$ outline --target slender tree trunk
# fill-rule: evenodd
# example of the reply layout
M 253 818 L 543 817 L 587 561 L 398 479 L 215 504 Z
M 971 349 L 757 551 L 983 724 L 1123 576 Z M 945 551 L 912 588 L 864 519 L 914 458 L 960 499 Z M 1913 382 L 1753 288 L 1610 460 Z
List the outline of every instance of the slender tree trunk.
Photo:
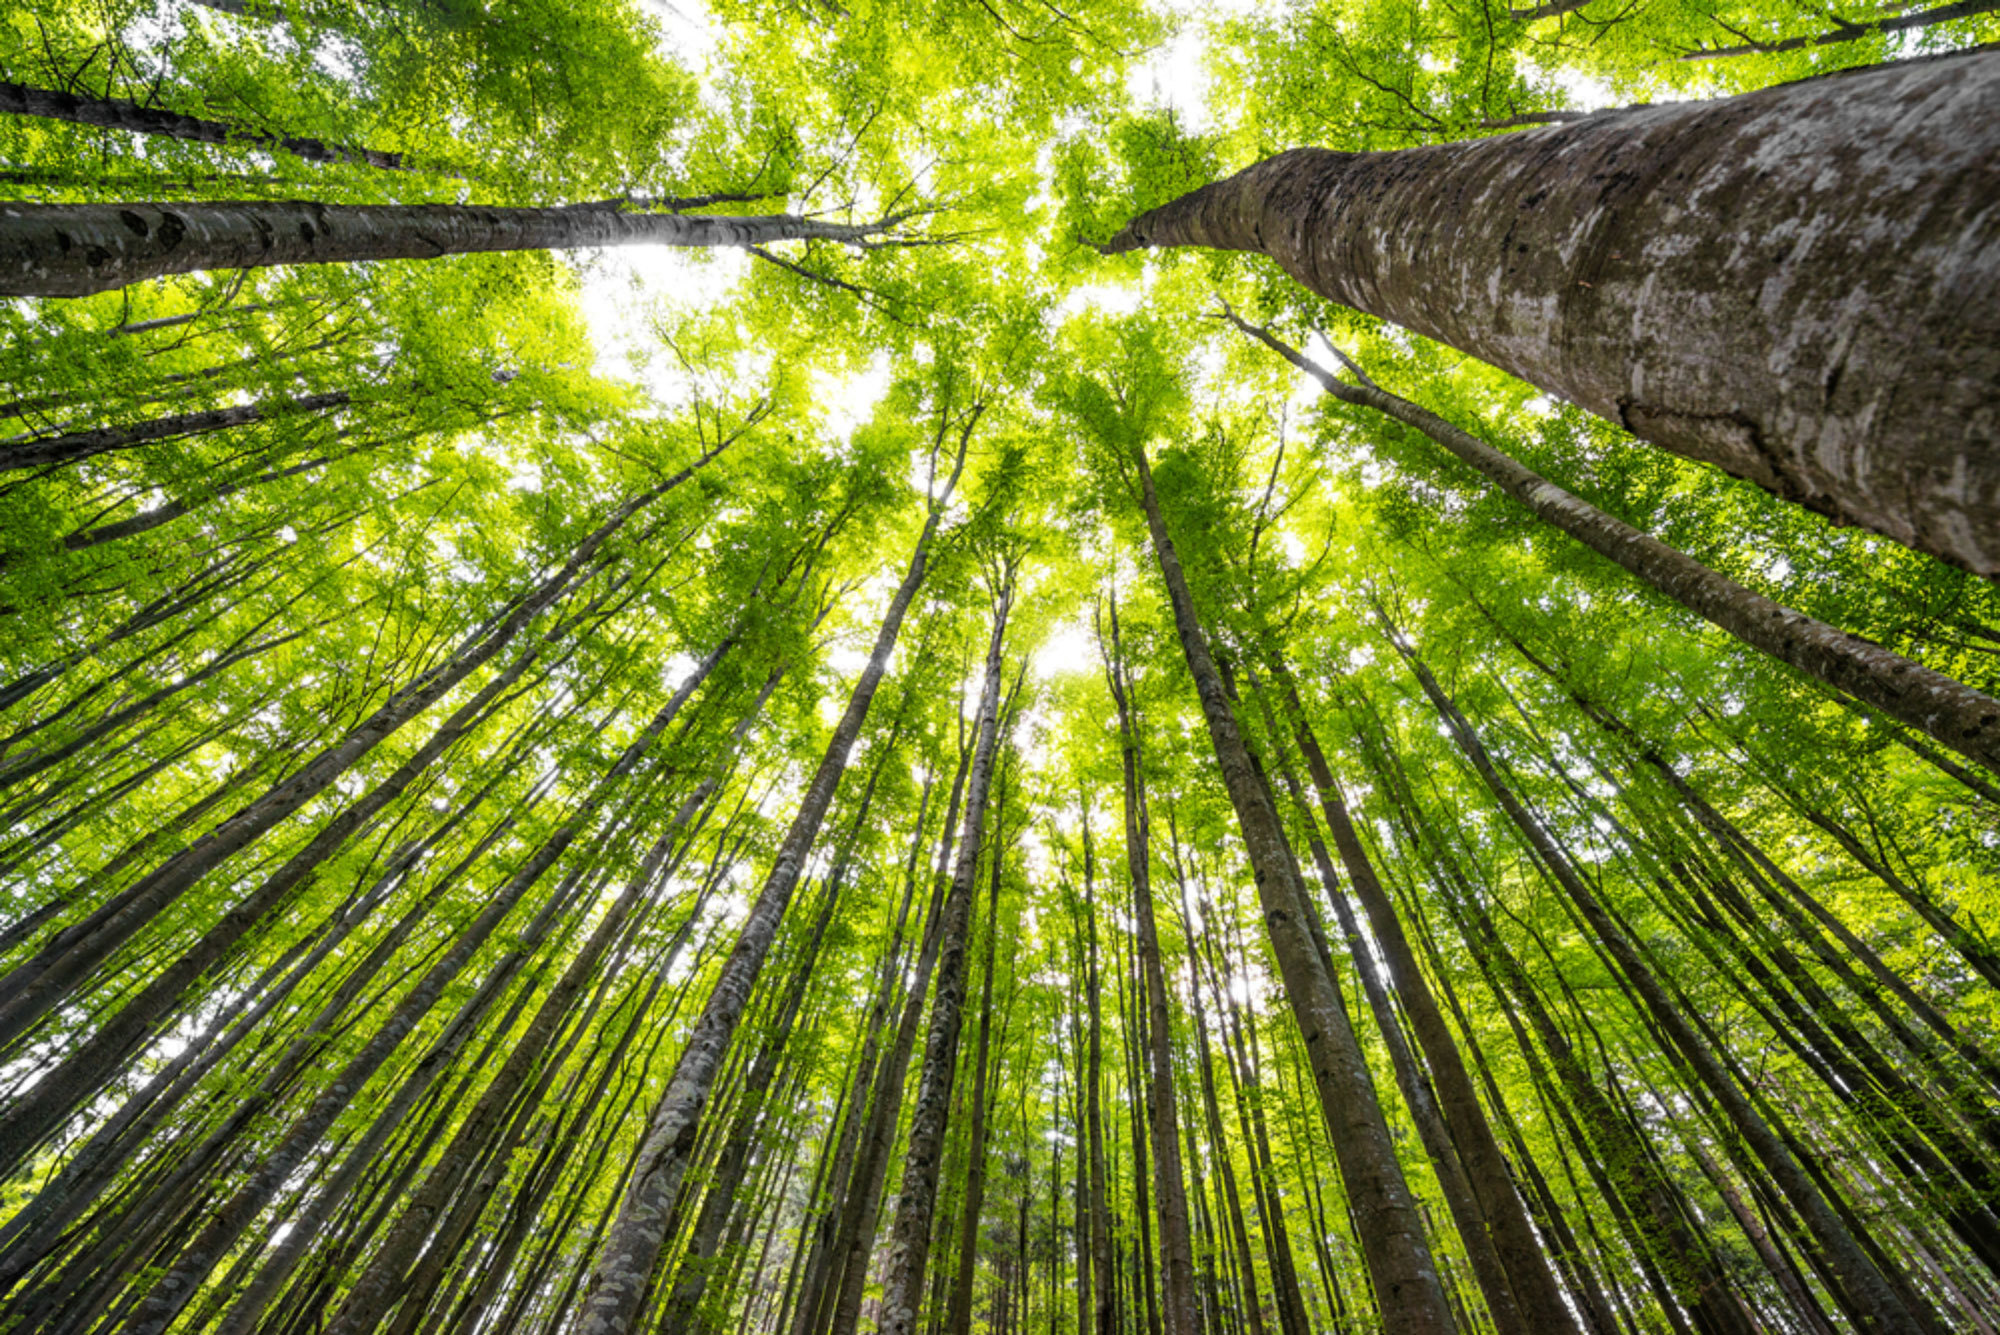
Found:
M 970 1144 L 967 1153 L 966 1187 L 960 1218 L 958 1257 L 943 1327 L 944 1335 L 970 1335 L 979 1235 L 986 1181 L 989 1064 L 991 1060 L 993 986 L 999 927 L 999 898 L 1007 845 L 1002 835 L 1006 804 L 1006 775 L 1003 768 L 994 804 L 996 808 L 994 850 L 989 871 L 989 890 L 978 1037 L 973 1063 L 974 1083 L 968 1114 Z
M 1445 1019 L 1412 950 L 1400 919 L 1382 886 L 1304 709 L 1289 671 L 1279 673 L 1297 741 L 1321 803 L 1337 851 L 1395 982 L 1397 992 L 1437 1089 L 1439 1104 L 1523 1320 L 1538 1335 L 1560 1335 L 1576 1326 L 1534 1236 L 1534 1232 Z
M 629 503 L 613 521 L 595 532 L 568 564 L 517 604 L 512 614 L 489 633 L 475 633 L 453 658 L 398 692 L 355 731 L 162 866 L 126 895 L 120 908 L 87 937 L 52 955 L 35 981 L 10 1003 L 3 1016 L 19 1035 L 157 913 L 214 866 L 295 811 L 390 734 L 493 655 L 573 580 L 585 561 L 637 507 Z M 494 696 L 512 683 L 504 672 L 445 722 L 410 760 L 337 815 L 309 842 L 155 979 L 136 1003 L 125 1006 L 52 1074 L 0 1116 L 0 1131 L 14 1158 L 26 1153 L 112 1077 L 168 1006 L 250 932 L 364 821 L 383 808 L 481 717 Z M 524 669 L 533 654 L 522 654 L 515 666 Z
M 1547 522 L 1628 570 L 1659 592 L 1764 653 L 1941 742 L 1992 771 L 2000 772 L 2000 702 L 1943 674 L 1913 662 L 1865 638 L 1849 634 L 1769 600 L 1553 484 L 1463 430 L 1369 382 L 1350 384 L 1324 371 L 1265 331 L 1236 319 L 1237 326 L 1282 354 L 1342 401 L 1375 409 L 1424 433 Z
M 389 170 L 414 170 L 404 154 L 326 142 L 313 137 L 259 132 L 225 122 L 185 115 L 126 99 L 82 97 L 68 92 L 0 82 L 0 112 L 168 137 L 185 141 L 261 149 L 281 149 L 307 161 L 340 164 L 351 163 Z
M 1164 1329 L 1167 1335 L 1196 1335 L 1196 1300 L 1193 1253 L 1181 1160 L 1172 1051 L 1171 1016 L 1155 916 L 1150 869 L 1150 817 L 1147 807 L 1142 754 L 1130 675 L 1124 656 L 1115 592 L 1109 604 L 1111 639 L 1107 647 L 1099 627 L 1100 648 L 1104 653 L 1107 678 L 1119 719 L 1126 853 L 1131 878 L 1145 1020 L 1149 1083 L 1147 1098 L 1155 1193 L 1161 1233 L 1160 1249 L 1164 1274 Z
M 622 211 L 617 203 L 548 208 L 511 208 L 459 205 L 332 205 L 299 201 L 238 201 L 164 204 L 0 204 L 0 296 L 80 297 L 163 276 L 209 270 L 398 259 L 428 259 L 457 254 L 638 245 L 685 247 L 753 247 L 794 238 L 862 244 L 892 228 L 893 222 L 842 224 L 784 215 L 724 216 Z
M 1503 780 L 1470 726 L 1399 633 L 1384 620 L 1391 644 L 1405 658 L 1453 738 L 1499 804 L 1589 924 L 1671 1042 L 1725 1110 L 1732 1125 L 1760 1159 L 1808 1227 L 1839 1279 L 1855 1315 L 1865 1330 L 1904 1335 L 1923 1335 L 1923 1325 L 1911 1314 L 1795 1158 L 1746 1097 L 1661 986 L 1630 940 L 1584 884 L 1566 857 Z
M 1316 293 L 1468 352 L 1677 453 L 1718 466 L 1847 524 L 1858 524 L 1983 575 L 2000 572 L 2000 220 L 1989 203 L 2000 191 L 2000 51 L 1987 49 L 1814 78 L 1722 100 L 1636 108 L 1515 134 L 1379 154 L 1296 148 L 1134 219 L 1107 249 L 1189 245 L 1264 252 Z
M 1686 62 L 1696 62 L 1750 54 L 1775 54 L 1845 43 L 1871 36 L 1917 30 L 1937 24 L 1986 14 L 2000 8 L 2000 0 L 1957 0 L 1953 3 L 1861 22 L 1854 22 L 1832 14 L 1828 15 L 1834 25 L 1831 31 L 1809 36 L 1712 48 L 1699 48 L 1681 53 L 1677 59 Z
M 125 426 L 103 427 L 35 438 L 0 445 L 0 472 L 72 463 L 107 453 L 269 421 L 326 412 L 352 403 L 347 391 L 333 391 L 277 402 L 240 405 L 167 416 Z
M 1405 1335 L 1449 1335 L 1455 1326 L 1415 1204 L 1404 1177 L 1367 1067 L 1332 978 L 1327 975 L 1309 931 L 1307 897 L 1292 860 L 1277 813 L 1255 771 L 1212 658 L 1155 493 L 1150 468 L 1141 449 L 1133 452 L 1154 551 L 1168 590 L 1184 654 L 1197 687 L 1214 750 L 1244 837 L 1275 956 L 1310 1057 L 1315 1083 L 1385 1324 Z
M 969 780 L 953 881 L 942 910 L 935 992 L 896 1212 L 890 1231 L 885 1285 L 878 1328 L 882 1335 L 915 1335 L 924 1292 L 938 1180 L 956 1072 L 966 973 L 967 929 L 983 843 L 985 816 L 998 746 L 1002 710 L 1004 638 L 1014 593 L 1015 570 L 1010 560 L 994 596 L 993 628 L 986 657 L 977 742 Z
M 626 1335 L 637 1320 L 664 1242 L 669 1214 L 690 1157 L 712 1086 L 862 727 L 907 612 L 928 572 L 932 544 L 963 467 L 966 450 L 981 411 L 978 407 L 965 414 L 952 470 L 928 504 L 927 517 L 904 579 L 891 600 L 870 655 L 736 943 L 683 1050 L 666 1089 L 652 1113 L 615 1219 L 607 1231 L 577 1326 L 577 1335 Z

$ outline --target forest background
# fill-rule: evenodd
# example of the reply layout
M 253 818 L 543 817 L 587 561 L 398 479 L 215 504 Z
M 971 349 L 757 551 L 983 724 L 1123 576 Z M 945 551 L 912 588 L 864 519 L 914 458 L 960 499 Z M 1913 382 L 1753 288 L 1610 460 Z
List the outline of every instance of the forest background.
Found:
M 1722 1332 L 2000 1329 L 1999 783 L 1992 760 L 1593 553 L 1412 416 L 1386 416 L 1353 385 L 1415 404 L 1746 589 L 1989 696 L 2000 681 L 2000 607 L 1989 581 L 1671 454 L 1456 351 L 1311 295 L 1262 256 L 1101 250 L 1131 218 L 1288 147 L 1389 150 L 1566 125 L 1595 109 L 1717 98 L 2000 38 L 1993 3 L 1856 9 L 1715 0 L 1330 0 L 1279 7 L 1032 1 L 89 0 L 0 14 L 0 189 L 8 201 L 96 206 L 139 236 L 212 203 L 311 227 L 312 206 L 401 207 L 350 261 L 181 272 L 0 304 L 0 1328 L 19 1331 L 686 1330 Z M 464 208 L 532 209 L 510 249 L 456 254 Z

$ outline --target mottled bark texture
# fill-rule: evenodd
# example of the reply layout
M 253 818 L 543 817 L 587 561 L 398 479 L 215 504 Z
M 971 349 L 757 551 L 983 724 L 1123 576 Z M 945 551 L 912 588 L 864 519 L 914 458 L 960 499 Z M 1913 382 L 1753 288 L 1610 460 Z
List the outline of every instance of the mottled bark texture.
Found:
M 953 880 L 942 910 L 936 987 L 896 1213 L 892 1224 L 878 1331 L 883 1335 L 915 1335 L 924 1294 L 937 1190 L 953 1096 L 966 987 L 970 913 L 984 842 L 984 824 L 1000 735 L 1004 638 L 1013 594 L 1013 570 L 1009 566 L 1003 587 L 996 590 L 992 629 L 985 664 L 976 748 L 970 773 Z
M 1763 597 L 1545 479 L 1488 444 L 1421 407 L 1368 383 L 1352 384 L 1327 373 L 1265 331 L 1230 316 L 1240 329 L 1280 352 L 1343 402 L 1375 409 L 1421 431 L 1544 520 L 1628 570 L 1660 592 L 1749 645 L 1935 739 L 1989 769 L 2000 773 L 2000 701 L 1857 635 L 1850 634 Z
M 1447 1335 L 1456 1327 L 1414 1199 L 1405 1179 L 1369 1071 L 1336 986 L 1311 935 L 1307 895 L 1274 804 L 1255 769 L 1193 605 L 1179 557 L 1166 528 L 1143 448 L 1132 451 L 1153 546 L 1220 770 L 1234 806 L 1256 882 L 1262 912 L 1289 1003 L 1297 1021 L 1385 1328 L 1406 1335 Z
M 818 239 L 862 245 L 895 223 L 839 224 L 786 215 L 722 216 L 624 212 L 614 203 L 565 207 L 513 208 L 448 205 L 329 205 L 306 201 L 245 201 L 210 203 L 0 204 L 0 296 L 86 296 L 159 276 L 208 270 L 395 259 L 430 259 L 452 254 L 633 245 L 689 247 L 747 247 L 794 239 Z
M 1986 576 L 2000 572 L 2000 102 L 2000 50 L 1987 49 L 1822 77 L 1713 102 L 1633 108 L 1518 134 L 1376 154 L 1294 148 L 1134 219 L 1106 248 L 1113 253 L 1161 245 L 1264 252 L 1315 293 L 1466 351 L 1683 456 L 1711 463 L 1845 524 L 1860 525 Z

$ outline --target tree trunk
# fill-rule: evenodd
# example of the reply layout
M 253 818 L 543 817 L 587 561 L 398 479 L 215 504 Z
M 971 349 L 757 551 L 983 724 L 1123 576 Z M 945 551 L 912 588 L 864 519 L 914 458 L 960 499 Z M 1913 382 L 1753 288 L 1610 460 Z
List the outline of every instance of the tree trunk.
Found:
M 1992 771 L 2000 772 L 2000 701 L 1903 657 L 1865 638 L 1849 634 L 1769 600 L 1553 484 L 1477 438 L 1420 407 L 1367 382 L 1352 385 L 1328 374 L 1263 330 L 1236 319 L 1238 327 L 1281 353 L 1344 402 L 1372 408 L 1418 429 L 1547 522 L 1631 572 L 1659 592 L 1764 653 L 1936 739 Z
M 1193 1253 L 1181 1160 L 1172 1051 L 1171 1018 L 1154 909 L 1150 868 L 1150 829 L 1140 743 L 1129 671 L 1124 659 L 1115 593 L 1109 605 L 1110 643 L 1106 647 L 1099 627 L 1099 642 L 1119 721 L 1126 851 L 1131 880 L 1145 1019 L 1150 1081 L 1147 1096 L 1155 1194 L 1161 1233 L 1165 1335 L 1197 1335 Z
M 1449 1335 L 1455 1325 L 1412 1196 L 1405 1180 L 1364 1059 L 1333 980 L 1327 975 L 1307 926 L 1308 903 L 1276 811 L 1255 772 L 1200 626 L 1175 548 L 1167 532 L 1143 449 L 1134 449 L 1142 500 L 1157 560 L 1167 586 L 1182 647 L 1198 691 L 1214 750 L 1244 836 L 1274 954 L 1311 1060 L 1314 1079 L 1385 1325 L 1405 1335 Z
M 330 143 L 312 137 L 263 133 L 224 122 L 194 117 L 124 99 L 81 97 L 71 93 L 0 82 L 0 112 L 168 137 L 186 141 L 261 149 L 281 149 L 307 161 L 339 164 L 350 163 L 388 170 L 414 170 L 403 153 Z
M 929 501 L 927 517 L 905 576 L 889 604 L 871 652 L 739 936 L 689 1037 L 662 1097 L 652 1113 L 615 1219 L 606 1233 L 575 1335 L 626 1335 L 636 1321 L 664 1243 L 669 1213 L 689 1160 L 713 1083 L 855 744 L 909 608 L 928 572 L 932 544 L 960 475 L 972 432 L 982 411 L 977 406 L 965 414 L 952 471 Z
M 352 397 L 345 391 L 333 391 L 275 403 L 256 403 L 167 416 L 128 425 L 97 428 L 0 444 L 0 472 L 71 463 L 106 453 L 273 420 L 323 412 L 349 405 Z
M 1986 576 L 2000 571 L 2000 217 L 1989 205 L 2000 192 L 2000 51 L 1985 49 L 1810 79 L 1727 99 L 1636 108 L 1512 135 L 1377 154 L 1296 148 L 1134 219 L 1107 249 L 1189 245 L 1263 252 L 1318 294 L 1461 349 L 1687 457 L 1711 463 L 1846 524 L 1857 524 Z
M 943 1328 L 944 1335 L 971 1335 L 973 1292 L 986 1177 L 989 1065 L 991 1061 L 993 986 L 999 927 L 999 896 L 1007 846 L 1002 836 L 1006 799 L 1005 774 L 1003 770 L 996 800 L 994 851 L 991 863 L 978 1037 L 973 1062 L 974 1084 L 968 1115 L 970 1143 L 967 1154 L 966 1185 L 960 1218 L 958 1256 Z
M 2000 0 L 1956 0 L 1956 2 L 1868 21 L 1854 22 L 1833 14 L 1828 15 L 1834 25 L 1833 30 L 1815 35 L 1713 48 L 1701 48 L 1680 53 L 1678 59 L 1685 62 L 1696 62 L 1750 54 L 1774 54 L 1852 42 L 1876 34 L 1889 34 L 1920 29 L 1937 24 L 1989 13 L 2000 8 Z
M 968 923 L 982 849 L 985 816 L 999 738 L 1002 707 L 1004 638 L 1014 592 L 1014 566 L 1009 560 L 1000 587 L 994 589 L 993 628 L 986 657 L 979 724 L 952 884 L 942 910 L 934 997 L 895 1217 L 891 1226 L 885 1284 L 878 1326 L 881 1335 L 915 1335 L 924 1292 L 936 1194 L 955 1077 L 964 998 Z
M 693 474 L 692 467 L 623 506 L 579 545 L 565 565 L 522 597 L 499 623 L 474 631 L 451 658 L 398 691 L 355 730 L 156 870 L 124 897 L 120 908 L 86 938 L 57 949 L 33 982 L 11 1001 L 3 1015 L 9 1036 L 18 1035 L 62 1000 L 75 985 L 171 901 L 228 857 L 305 805 L 378 744 L 486 662 L 574 582 L 605 542 L 641 507 Z M 11 1160 L 26 1153 L 116 1072 L 117 1066 L 157 1018 L 159 1005 L 173 1000 L 302 880 L 367 817 L 397 795 L 467 728 L 505 680 L 499 679 L 444 724 L 414 758 L 332 819 L 306 847 L 271 876 L 153 984 L 148 1006 L 128 1006 L 29 1096 L 16 1101 L 0 1122 Z
M 1376 874 L 1288 671 L 1279 674 L 1298 744 L 1319 797 L 1338 854 L 1366 914 L 1437 1090 L 1439 1104 L 1523 1319 L 1536 1335 L 1560 1335 L 1576 1325 L 1547 1265 L 1457 1047 L 1395 911 Z
M 641 245 L 684 247 L 750 247 L 797 238 L 862 244 L 894 227 L 893 218 L 870 224 L 841 224 L 785 215 L 727 216 L 623 212 L 617 202 L 563 207 L 517 208 L 453 205 L 331 205 L 302 201 L 239 201 L 173 204 L 0 204 L 0 296 L 81 297 L 161 276 L 210 270 L 397 259 L 429 259 L 452 254 Z
M 1384 618 L 1391 645 L 1408 662 L 1451 735 L 1501 807 L 1585 919 L 1681 1056 L 1723 1107 L 1735 1129 L 1762 1162 L 1806 1224 L 1841 1283 L 1856 1318 L 1865 1330 L 1900 1335 L 1923 1335 L 1923 1325 L 1908 1310 L 1791 1153 L 1757 1111 L 1659 983 L 1630 940 L 1583 883 L 1564 854 L 1501 777 L 1474 731 L 1401 636 Z

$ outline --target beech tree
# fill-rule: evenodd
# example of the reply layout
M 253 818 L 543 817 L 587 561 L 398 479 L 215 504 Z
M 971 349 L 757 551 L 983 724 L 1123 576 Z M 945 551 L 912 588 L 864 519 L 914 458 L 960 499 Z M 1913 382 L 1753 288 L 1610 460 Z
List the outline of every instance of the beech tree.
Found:
M 2000 1308 L 2000 596 L 1991 581 L 1993 9 L 1559 3 L 1460 10 L 1402 0 L 1323 0 L 1255 12 L 1133 0 L 896 5 L 600 0 L 54 0 L 0 23 L 0 1331 L 4 1333 L 621 1332 L 1001 1335 L 1985 1331 Z

